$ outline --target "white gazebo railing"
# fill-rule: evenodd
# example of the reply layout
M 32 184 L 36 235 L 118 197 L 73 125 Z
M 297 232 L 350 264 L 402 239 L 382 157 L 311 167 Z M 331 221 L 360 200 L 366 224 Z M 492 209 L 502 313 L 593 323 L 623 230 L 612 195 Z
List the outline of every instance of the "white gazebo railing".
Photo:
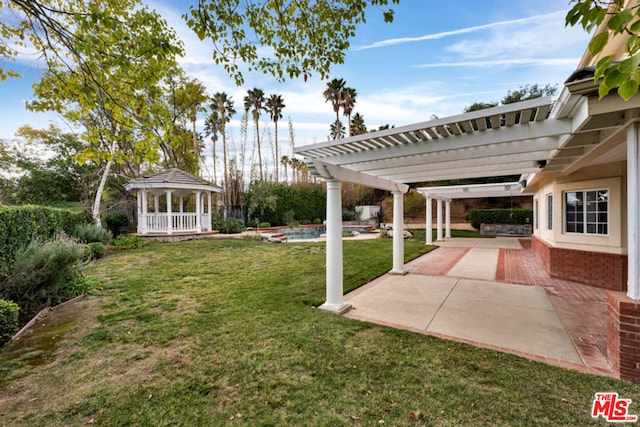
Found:
M 200 215 L 200 228 L 198 228 L 196 213 L 171 213 L 171 232 L 190 232 L 211 231 L 211 219 L 208 213 Z M 143 230 L 147 233 L 168 233 L 170 229 L 168 228 L 169 221 L 169 217 L 167 213 L 149 213 L 138 215 L 138 224 L 139 232 L 144 233 Z

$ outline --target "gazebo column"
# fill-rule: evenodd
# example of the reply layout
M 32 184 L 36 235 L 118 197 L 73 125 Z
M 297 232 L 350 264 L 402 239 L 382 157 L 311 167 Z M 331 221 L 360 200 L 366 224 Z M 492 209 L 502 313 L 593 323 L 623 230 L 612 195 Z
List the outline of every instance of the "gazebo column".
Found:
M 443 226 L 442 207 L 442 199 L 437 198 L 439 199 L 436 200 L 437 204 L 437 241 L 442 241 L 443 239 L 443 234 L 442 230 Z
M 138 232 L 142 234 L 147 234 L 149 229 L 148 222 L 148 194 L 147 190 L 142 190 L 138 193 L 141 194 L 141 214 L 138 219 Z
M 432 245 L 433 242 L 432 233 L 432 199 L 430 196 L 426 196 L 426 244 Z
M 326 302 L 319 307 L 320 309 L 335 313 L 342 314 L 348 311 L 352 307 L 345 303 L 343 297 L 343 255 L 342 232 L 342 212 L 341 189 L 341 181 L 330 179 L 326 181 L 327 187 L 326 258 Z
M 445 225 L 446 223 L 445 232 L 445 238 L 451 238 L 451 201 L 452 200 L 448 199 L 445 202 Z
M 404 242 L 403 219 L 403 193 L 396 190 L 393 194 L 393 266 L 390 274 L 404 275 L 408 272 L 404 270 Z
M 202 230 L 201 215 L 202 215 L 201 208 L 201 194 L 198 190 L 196 193 L 196 232 L 201 232 Z
M 137 208 L 137 231 L 140 235 L 142 232 L 142 191 L 138 191 L 136 194 Z
M 209 231 L 213 230 L 212 229 L 212 196 L 211 191 L 207 191 L 208 215 L 208 224 L 207 226 Z
M 167 205 L 167 232 L 168 234 L 172 234 L 173 232 L 172 215 L 172 191 L 167 189 L 166 193 Z

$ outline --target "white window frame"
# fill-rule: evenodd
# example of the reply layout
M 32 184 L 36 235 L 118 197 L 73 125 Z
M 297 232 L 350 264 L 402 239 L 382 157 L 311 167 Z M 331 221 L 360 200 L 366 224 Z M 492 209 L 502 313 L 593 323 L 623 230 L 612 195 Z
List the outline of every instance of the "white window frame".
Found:
M 563 221 L 564 233 L 572 235 L 609 236 L 611 220 L 610 198 L 611 192 L 609 188 L 590 188 L 592 189 L 569 190 L 563 191 L 562 195 L 563 215 Z M 568 231 L 568 216 L 567 193 L 582 193 L 582 198 L 581 202 L 582 206 L 582 231 Z M 606 192 L 606 212 L 600 211 L 596 205 L 596 212 L 589 212 L 588 207 L 590 203 L 603 203 L 596 201 L 588 202 L 588 193 L 593 193 L 594 191 L 597 195 L 601 192 Z M 606 233 L 598 232 L 598 225 L 606 224 Z M 588 231 L 590 225 L 595 225 L 597 231 L 593 232 Z M 601 221 L 599 217 L 602 213 L 606 213 L 606 221 Z M 589 215 L 595 215 L 595 221 L 589 221 Z

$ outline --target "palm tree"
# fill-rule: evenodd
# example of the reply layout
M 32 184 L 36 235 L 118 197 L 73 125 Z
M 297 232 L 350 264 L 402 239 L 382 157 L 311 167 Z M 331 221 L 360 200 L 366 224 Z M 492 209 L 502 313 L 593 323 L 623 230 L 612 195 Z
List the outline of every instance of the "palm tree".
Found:
M 290 164 L 292 172 L 292 176 L 295 184 L 298 180 L 298 174 L 300 166 L 300 161 L 297 157 L 292 157 L 290 160 Z
M 325 98 L 325 102 L 331 102 L 336 116 L 336 123 L 340 123 L 339 120 L 339 112 L 342 105 L 342 97 L 344 88 L 346 83 L 344 79 L 340 78 L 341 79 L 335 78 L 327 83 L 327 87 L 323 93 Z M 340 132 L 337 132 L 336 135 L 340 134 Z
M 260 178 L 262 181 L 264 178 L 263 173 L 261 152 L 260 143 L 259 125 L 260 111 L 264 109 L 263 104 L 265 100 L 264 97 L 264 91 L 258 88 L 247 90 L 247 94 L 244 98 L 244 103 L 245 111 L 247 112 L 251 110 L 256 128 L 256 140 L 258 155 Z
M 269 113 L 271 118 L 274 122 L 275 128 L 275 180 L 277 183 L 279 178 L 278 167 L 278 161 L 279 157 L 278 148 L 278 120 L 282 118 L 282 110 L 286 107 L 281 96 L 282 95 L 272 94 L 266 101 L 266 106 L 265 110 Z
M 343 114 L 348 117 L 347 123 L 349 127 L 346 133 L 348 136 L 352 136 L 351 129 L 351 114 L 355 105 L 357 93 L 355 89 L 350 87 L 345 87 L 342 92 L 342 98 L 341 102 L 343 110 Z
M 350 125 L 350 136 L 358 135 L 366 133 L 367 131 L 366 125 L 363 117 L 360 113 L 356 113 L 351 120 Z
M 336 120 L 336 122 L 330 125 L 330 137 L 334 139 L 335 140 L 340 138 L 344 138 L 345 134 L 345 130 L 340 121 L 341 120 Z
M 285 178 L 285 182 L 288 181 L 288 172 L 287 168 L 291 161 L 288 156 L 284 155 L 286 156 L 282 156 L 280 163 L 284 166 Z
M 205 126 L 204 131 L 206 136 L 211 136 L 212 144 L 213 166 L 213 180 L 215 184 L 217 182 L 216 161 L 216 143 L 218 138 L 219 124 L 218 114 L 217 111 L 213 111 L 205 120 Z
M 218 128 L 222 135 L 223 143 L 223 165 L 225 196 L 225 204 L 229 205 L 230 201 L 229 188 L 228 183 L 229 179 L 228 174 L 227 148 L 226 137 L 226 124 L 230 122 L 231 118 L 236 112 L 232 98 L 223 92 L 216 92 L 212 98 L 211 109 L 217 113 L 218 119 Z

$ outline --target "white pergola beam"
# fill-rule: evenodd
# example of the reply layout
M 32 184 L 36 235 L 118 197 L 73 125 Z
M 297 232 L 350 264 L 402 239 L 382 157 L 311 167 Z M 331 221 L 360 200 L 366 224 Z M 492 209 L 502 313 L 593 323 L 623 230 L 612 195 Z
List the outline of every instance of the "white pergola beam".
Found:
M 525 155 L 535 160 L 548 159 L 552 152 L 557 146 L 555 139 L 551 138 L 543 141 L 538 141 L 534 144 L 529 141 L 524 141 L 509 143 L 496 144 L 488 146 L 476 147 L 457 150 L 452 150 L 423 154 L 410 157 L 398 158 L 382 161 L 383 160 L 350 164 L 349 169 L 360 171 L 373 171 L 417 165 L 434 164 L 467 159 L 482 160 L 495 157 L 509 155 Z
M 539 149 L 559 149 L 557 136 L 571 132 L 571 121 L 558 119 L 534 124 L 514 126 L 497 130 L 488 130 L 484 132 L 478 132 L 471 134 L 463 134 L 440 139 L 377 149 L 363 152 L 358 152 L 337 156 L 327 156 L 322 158 L 323 162 L 343 165 L 371 161 L 401 159 L 408 157 L 424 154 L 495 145 L 505 143 L 513 143 L 521 141 L 528 141 Z M 305 155 L 304 150 L 300 154 Z
M 379 177 L 358 172 L 332 165 L 323 163 L 315 160 L 313 163 L 321 177 L 325 179 L 334 179 L 344 182 L 348 182 L 388 191 L 396 191 L 404 193 L 408 191 L 409 187 L 408 185 L 387 180 Z

